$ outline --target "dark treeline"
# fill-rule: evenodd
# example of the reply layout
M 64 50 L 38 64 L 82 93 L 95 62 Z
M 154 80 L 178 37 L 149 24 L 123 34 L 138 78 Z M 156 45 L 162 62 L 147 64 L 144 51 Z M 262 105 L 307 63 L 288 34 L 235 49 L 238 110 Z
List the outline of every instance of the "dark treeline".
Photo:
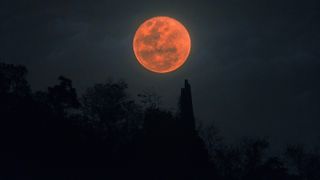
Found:
M 137 98 L 127 95 L 127 84 L 123 81 L 109 81 L 89 87 L 80 97 L 75 90 L 71 80 L 62 76 L 58 78 L 58 84 L 49 87 L 44 91 L 32 92 L 26 78 L 27 70 L 24 66 L 0 63 L 0 114 L 1 170 L 0 179 L 148 179 L 183 179 L 254 180 L 320 180 L 320 155 L 315 151 L 306 150 L 302 145 L 289 145 L 280 156 L 275 157 L 265 155 L 269 145 L 268 140 L 248 138 L 238 145 L 229 145 L 224 143 L 213 126 L 194 128 L 194 120 L 192 110 L 188 106 L 190 99 L 182 97 L 187 92 L 182 90 L 178 111 L 172 112 L 159 106 L 159 97 L 151 92 L 142 92 Z

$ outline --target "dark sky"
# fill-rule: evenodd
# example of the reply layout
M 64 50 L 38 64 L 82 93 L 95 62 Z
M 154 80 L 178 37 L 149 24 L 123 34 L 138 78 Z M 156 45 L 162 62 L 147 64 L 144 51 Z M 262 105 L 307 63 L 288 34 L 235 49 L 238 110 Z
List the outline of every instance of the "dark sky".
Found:
M 314 144 L 320 138 L 320 34 L 320 0 L 303 1 L 293 0 L 288 1 L 272 0 L 243 0 L 179 1 L 165 0 L 153 1 L 149 0 L 139 1 L 130 0 L 124 1 L 119 0 L 115 1 L 99 0 L 92 1 L 76 0 L 72 1 L 64 0 L 47 1 L 39 0 L 1 0 L 0 5 L 0 59 L 5 62 L 26 65 L 29 70 L 28 79 L 34 90 L 44 89 L 48 86 L 57 83 L 56 79 L 60 75 L 64 75 L 72 79 L 75 86 L 80 92 L 97 82 L 103 82 L 110 77 L 117 79 L 121 78 L 127 80 L 132 95 L 151 87 L 163 97 L 163 106 L 174 107 L 185 78 L 189 79 L 192 86 L 195 111 L 198 120 L 206 123 L 211 122 L 216 124 L 227 139 L 232 140 L 245 136 L 268 136 L 274 145 L 296 142 Z M 190 32 L 192 43 L 191 54 L 186 64 L 177 71 L 167 74 L 155 74 L 144 69 L 135 59 L 132 49 L 132 40 L 136 29 L 145 19 L 160 15 L 173 17 L 182 22 Z

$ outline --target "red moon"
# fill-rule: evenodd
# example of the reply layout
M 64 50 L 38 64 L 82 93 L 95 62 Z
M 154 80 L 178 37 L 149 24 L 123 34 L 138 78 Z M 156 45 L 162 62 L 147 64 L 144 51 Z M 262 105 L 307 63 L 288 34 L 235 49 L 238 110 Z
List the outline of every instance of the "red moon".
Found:
M 188 32 L 186 28 L 180 22 L 175 19 L 169 17 L 163 16 L 159 16 L 147 20 L 140 25 L 135 34 L 133 41 L 133 47 L 134 53 L 137 59 L 142 66 L 151 71 L 158 73 L 166 73 L 171 72 L 177 69 L 183 65 L 187 59 L 189 55 L 191 47 L 191 40 Z

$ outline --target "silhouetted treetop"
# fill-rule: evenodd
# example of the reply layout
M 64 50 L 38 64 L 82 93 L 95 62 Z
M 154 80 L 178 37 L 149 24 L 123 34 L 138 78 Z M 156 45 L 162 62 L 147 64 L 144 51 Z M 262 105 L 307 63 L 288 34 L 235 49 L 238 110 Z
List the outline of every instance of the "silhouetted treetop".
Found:
M 142 104 L 146 109 L 159 109 L 161 104 L 161 97 L 152 89 L 147 89 L 137 95 L 140 99 L 140 101 Z
M 6 94 L 10 93 L 15 95 L 18 96 L 25 96 L 29 94 L 30 92 L 30 88 L 28 83 L 26 79 L 27 71 L 26 67 L 21 65 L 16 65 L 10 64 L 0 63 L 0 94 Z
M 99 176 L 103 179 L 174 179 L 193 180 L 197 179 L 238 180 L 320 180 L 320 156 L 318 151 L 309 151 L 302 145 L 289 145 L 282 156 L 268 156 L 269 141 L 262 138 L 247 138 L 237 145 L 224 142 L 215 126 L 199 126 L 195 129 L 196 120 L 194 116 L 192 98 L 191 86 L 187 80 L 181 90 L 178 112 L 173 112 L 160 106 L 160 97 L 153 91 L 144 91 L 138 94 L 138 103 L 127 93 L 128 85 L 123 81 L 108 81 L 96 84 L 89 88 L 79 97 L 70 79 L 62 76 L 58 77 L 58 83 L 49 87 L 45 91 L 32 92 L 26 79 L 27 70 L 24 66 L 0 63 L 0 152 L 5 158 L 0 158 L 6 167 L 14 168 L 10 175 L 16 173 L 16 179 L 24 179 L 22 173 L 33 173 L 32 175 L 45 175 L 45 179 L 56 173 L 57 167 L 69 175 L 77 175 L 59 179 L 94 179 Z M 55 172 L 47 172 L 52 166 Z M 8 179 L 3 177 L 1 171 L 0 179 Z
M 124 81 L 112 82 L 114 81 L 109 81 L 103 84 L 97 84 L 90 88 L 88 88 L 81 98 L 82 106 L 84 112 L 90 119 L 104 123 L 108 124 L 125 118 L 131 110 L 132 106 L 134 105 L 134 101 L 130 98 L 126 91 L 128 85 Z
M 80 104 L 78 100 L 77 95 L 75 88 L 73 88 L 71 80 L 62 76 L 60 76 L 59 79 L 60 83 L 59 84 L 52 87 L 48 87 L 48 100 L 53 106 L 53 108 L 57 109 L 66 110 L 72 108 L 79 108 Z

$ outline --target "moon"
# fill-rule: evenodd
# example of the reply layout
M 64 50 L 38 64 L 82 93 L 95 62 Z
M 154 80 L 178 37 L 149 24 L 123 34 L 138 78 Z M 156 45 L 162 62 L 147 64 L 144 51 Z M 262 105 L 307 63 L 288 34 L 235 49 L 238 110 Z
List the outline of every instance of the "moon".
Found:
M 166 73 L 174 71 L 181 67 L 186 61 L 190 53 L 191 45 L 191 41 L 189 33 L 182 23 L 173 18 L 164 16 L 157 16 L 149 19 L 145 21 L 140 25 L 135 34 L 133 41 L 133 50 L 136 57 L 139 63 L 144 67 L 149 70 L 153 72 L 160 73 Z

